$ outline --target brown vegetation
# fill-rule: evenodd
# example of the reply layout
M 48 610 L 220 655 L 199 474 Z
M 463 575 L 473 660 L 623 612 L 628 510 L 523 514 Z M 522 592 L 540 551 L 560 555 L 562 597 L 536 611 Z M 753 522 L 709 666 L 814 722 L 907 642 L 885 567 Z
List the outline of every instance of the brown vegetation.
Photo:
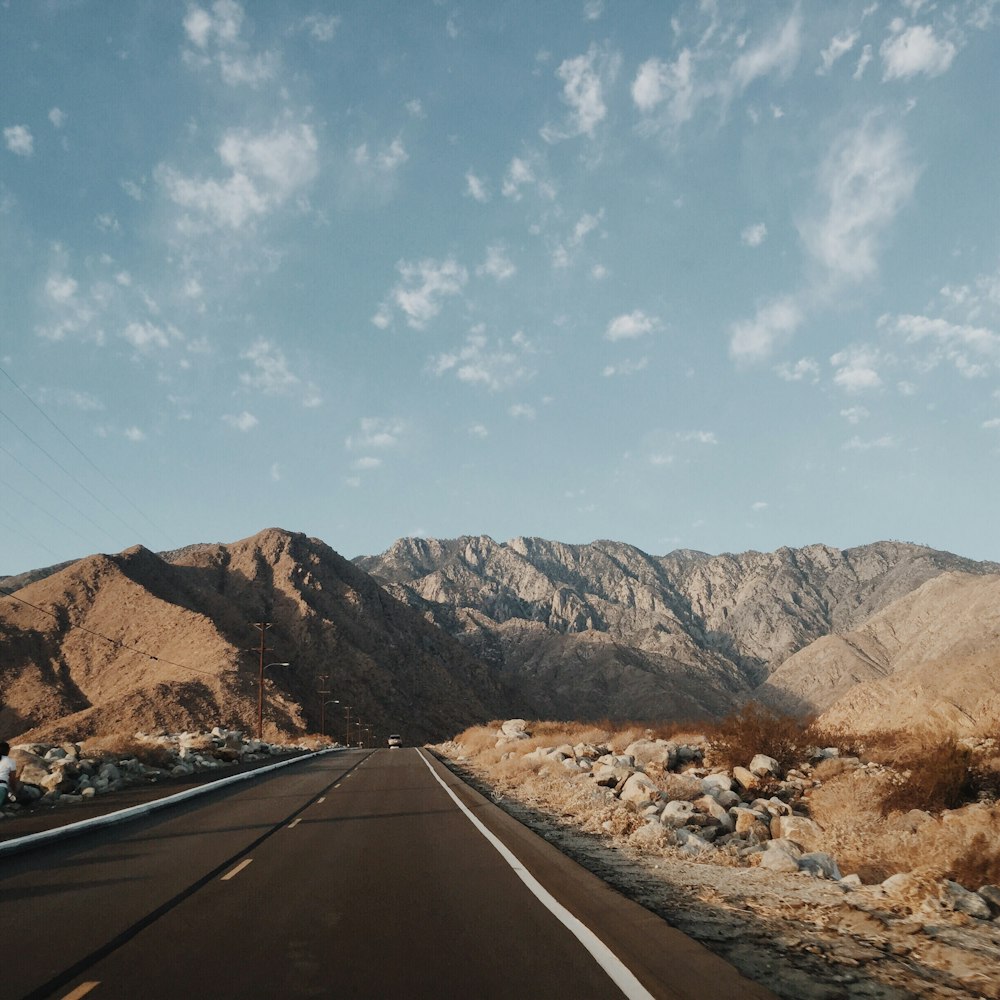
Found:
M 707 728 L 707 735 L 712 744 L 714 761 L 727 767 L 746 766 L 755 754 L 765 754 L 775 759 L 783 771 L 793 767 L 802 760 L 810 739 L 807 723 L 793 716 L 775 712 L 755 702 L 750 702 L 738 712 Z

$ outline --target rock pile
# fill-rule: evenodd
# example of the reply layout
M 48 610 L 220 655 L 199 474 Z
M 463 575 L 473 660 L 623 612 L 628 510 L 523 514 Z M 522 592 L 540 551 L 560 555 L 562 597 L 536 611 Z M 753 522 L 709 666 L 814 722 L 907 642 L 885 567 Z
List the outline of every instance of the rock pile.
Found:
M 100 741 L 85 743 L 64 742 L 59 744 L 27 743 L 12 746 L 10 755 L 16 763 L 21 784 L 16 801 L 6 803 L 2 815 L 13 815 L 25 807 L 79 803 L 99 795 L 176 776 L 186 776 L 231 765 L 313 748 L 302 745 L 273 744 L 246 737 L 239 731 L 215 727 L 208 733 L 187 732 L 152 735 L 140 732 L 133 738 L 110 741 L 110 746 L 100 749 Z
M 609 746 L 586 743 L 541 746 L 524 753 L 517 745 L 531 738 L 525 720 L 505 721 L 496 735 L 502 761 L 520 758 L 535 769 L 565 774 L 569 781 L 593 785 L 593 797 L 615 810 L 615 817 L 601 824 L 607 833 L 622 832 L 621 811 L 627 815 L 628 844 L 637 848 L 670 847 L 680 857 L 748 866 L 836 881 L 849 891 L 862 885 L 857 875 L 844 877 L 835 858 L 821 849 L 824 830 L 808 815 L 808 792 L 822 783 L 813 775 L 813 763 L 839 757 L 837 748 L 813 749 L 810 761 L 784 772 L 775 759 L 759 752 L 743 766 L 727 768 L 710 765 L 712 747 L 704 737 L 692 737 L 683 742 L 649 738 L 635 740 L 618 752 Z M 976 893 L 941 877 L 914 881 L 911 876 L 893 875 L 880 888 L 889 904 L 911 897 L 923 886 L 919 902 L 926 907 L 956 911 L 981 920 L 1000 919 L 1000 887 L 983 885 Z M 844 756 L 838 762 L 845 771 L 884 771 L 884 766 Z

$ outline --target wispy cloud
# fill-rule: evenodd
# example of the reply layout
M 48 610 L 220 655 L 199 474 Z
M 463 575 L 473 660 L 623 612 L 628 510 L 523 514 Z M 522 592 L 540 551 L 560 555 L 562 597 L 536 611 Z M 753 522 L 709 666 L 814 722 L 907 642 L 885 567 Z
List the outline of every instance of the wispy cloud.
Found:
M 407 428 L 406 422 L 399 418 L 366 417 L 359 420 L 359 429 L 345 440 L 345 446 L 348 450 L 357 451 L 367 451 L 393 448 L 399 444 L 402 436 Z
M 626 339 L 634 339 L 648 334 L 659 328 L 659 321 L 656 317 L 650 316 L 641 310 L 635 310 L 630 313 L 620 315 L 611 320 L 607 327 L 604 335 L 605 339 L 614 342 Z
M 3 129 L 4 140 L 7 149 L 18 156 L 29 157 L 34 153 L 34 141 L 33 136 L 29 128 L 23 125 L 14 125 Z
M 240 354 L 240 359 L 251 362 L 252 370 L 239 373 L 239 383 L 247 388 L 259 390 L 267 394 L 276 395 L 284 394 L 298 387 L 300 382 L 299 378 L 290 371 L 284 354 L 279 348 L 263 338 L 258 338 L 248 349 Z
M 790 337 L 804 321 L 803 311 L 794 297 L 784 296 L 759 307 L 753 319 L 737 322 L 731 326 L 729 355 L 738 361 L 757 361 L 767 358 L 778 344 Z
M 493 277 L 496 281 L 501 282 L 508 280 L 516 274 L 517 269 L 507 253 L 506 248 L 502 243 L 490 245 L 487 249 L 486 258 L 483 263 L 477 267 L 477 274 Z
M 918 74 L 934 77 L 942 74 L 948 70 L 957 52 L 957 48 L 951 41 L 937 38 L 929 25 L 914 25 L 904 29 L 900 20 L 892 22 L 897 32 L 885 40 L 879 49 L 883 64 L 883 80 L 907 79 Z
M 741 240 L 744 245 L 754 248 L 759 247 L 765 240 L 767 236 L 767 228 L 765 223 L 761 222 L 747 226 L 741 233 Z
M 463 345 L 457 351 L 442 353 L 432 358 L 428 369 L 435 375 L 453 374 L 459 381 L 472 385 L 480 385 L 494 392 L 522 383 L 533 377 L 536 371 L 527 362 L 534 349 L 526 336 L 520 331 L 508 339 L 500 338 L 492 341 L 486 336 L 484 328 L 480 326 L 469 332 Z
M 236 415 L 227 414 L 222 416 L 223 422 L 234 429 L 244 432 L 248 432 L 258 426 L 260 420 L 247 411 L 244 411 Z
M 881 360 L 877 351 L 866 345 L 852 347 L 836 353 L 830 358 L 830 362 L 836 369 L 832 381 L 839 387 L 850 393 L 855 393 L 880 388 L 883 383 L 876 367 Z
M 390 293 L 389 302 L 382 305 L 373 320 L 375 325 L 385 328 L 390 322 L 390 302 L 405 314 L 407 324 L 414 329 L 422 329 L 441 312 L 445 300 L 460 294 L 468 279 L 468 271 L 451 256 L 442 261 L 426 258 L 417 262 L 402 261 L 396 266 L 401 279 Z
M 607 110 L 603 95 L 604 85 L 615 80 L 620 62 L 620 57 L 591 45 L 587 53 L 561 62 L 555 74 L 563 83 L 562 100 L 570 109 L 562 125 L 548 124 L 542 128 L 541 135 L 548 142 L 553 143 L 565 139 L 581 136 L 593 137 L 596 127 L 606 118 Z

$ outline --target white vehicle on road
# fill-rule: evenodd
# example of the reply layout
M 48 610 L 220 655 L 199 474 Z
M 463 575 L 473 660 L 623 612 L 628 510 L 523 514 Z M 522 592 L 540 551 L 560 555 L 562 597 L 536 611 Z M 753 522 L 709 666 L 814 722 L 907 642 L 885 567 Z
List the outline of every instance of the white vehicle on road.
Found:
M 402 747 L 403 743 L 401 735 L 397 734 L 393 734 L 388 736 L 388 748 L 397 749 Z

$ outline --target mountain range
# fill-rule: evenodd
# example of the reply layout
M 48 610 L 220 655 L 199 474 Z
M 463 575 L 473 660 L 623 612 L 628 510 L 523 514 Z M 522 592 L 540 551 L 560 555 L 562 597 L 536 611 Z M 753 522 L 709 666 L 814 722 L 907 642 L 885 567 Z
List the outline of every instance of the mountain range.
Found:
M 347 708 L 378 731 L 402 731 L 412 740 L 443 738 L 472 723 L 500 717 L 669 720 L 718 718 L 751 698 L 784 710 L 845 721 L 929 718 L 954 730 L 972 730 L 1000 712 L 992 687 L 999 651 L 1000 566 L 904 542 L 879 542 L 844 550 L 821 545 L 717 556 L 683 549 L 658 557 L 617 541 L 572 545 L 536 538 L 401 539 L 384 553 L 348 561 L 319 540 L 278 528 L 231 544 L 200 544 L 157 555 L 141 547 L 0 579 L 11 598 L 0 598 L 0 732 L 15 735 L 77 737 L 98 732 L 225 725 L 253 730 L 256 720 L 259 632 L 252 623 L 269 622 L 267 660 L 292 663 L 267 670 L 266 727 L 278 733 L 317 731 L 324 715 L 331 734 L 346 738 Z

